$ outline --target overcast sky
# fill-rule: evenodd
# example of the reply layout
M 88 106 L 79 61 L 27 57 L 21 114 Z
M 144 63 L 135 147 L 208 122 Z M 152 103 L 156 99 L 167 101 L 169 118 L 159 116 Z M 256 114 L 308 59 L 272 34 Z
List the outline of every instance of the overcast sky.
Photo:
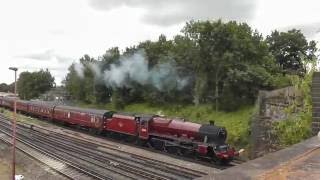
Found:
M 303 30 L 309 39 L 320 41 L 320 0 L 314 0 L 30 0 L 26 1 L 16 0 L 0 0 L 0 82 L 11 83 L 14 79 L 13 73 L 8 70 L 9 65 L 19 67 L 19 71 L 33 71 L 48 68 L 55 77 L 58 85 L 66 75 L 68 66 L 79 59 L 82 55 L 87 54 L 96 57 L 103 54 L 108 48 L 115 46 L 123 48 L 148 39 L 155 40 L 161 34 L 165 34 L 170 38 L 179 33 L 185 22 L 192 19 L 213 19 L 236 20 L 246 22 L 266 36 L 273 29 L 285 30 L 296 27 Z

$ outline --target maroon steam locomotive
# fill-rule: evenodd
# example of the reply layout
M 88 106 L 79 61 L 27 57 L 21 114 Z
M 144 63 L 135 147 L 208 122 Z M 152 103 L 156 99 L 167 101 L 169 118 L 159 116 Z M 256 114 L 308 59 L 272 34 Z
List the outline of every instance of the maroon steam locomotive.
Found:
M 214 124 L 207 124 L 203 125 L 186 121 L 183 119 L 174 119 L 166 118 L 155 115 L 134 114 L 117 112 L 104 110 L 88 109 L 69 106 L 63 106 L 48 102 L 40 102 L 16 100 L 17 111 L 42 118 L 65 123 L 88 129 L 90 132 L 98 134 L 102 133 L 107 134 L 116 134 L 133 139 L 140 144 L 148 145 L 156 149 L 182 155 L 195 156 L 208 159 L 220 164 L 226 164 L 233 160 L 233 158 L 239 154 L 234 148 L 230 148 L 228 144 L 226 144 L 227 132 L 224 127 L 215 126 Z M 14 103 L 14 98 L 6 97 L 0 97 L 0 106 L 13 109 Z

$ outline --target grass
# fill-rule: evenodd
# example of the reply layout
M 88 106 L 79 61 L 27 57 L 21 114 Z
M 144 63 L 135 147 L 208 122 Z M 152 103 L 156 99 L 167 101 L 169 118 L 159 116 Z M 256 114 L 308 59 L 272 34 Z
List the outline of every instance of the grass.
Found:
M 151 114 L 158 114 L 167 116 L 172 117 L 179 117 L 187 119 L 189 121 L 204 124 L 208 124 L 210 120 L 214 120 L 216 125 L 227 127 L 226 128 L 228 132 L 228 137 L 227 141 L 232 145 L 238 148 L 243 148 L 248 146 L 249 142 L 249 136 L 250 120 L 254 110 L 253 106 L 244 107 L 234 112 L 215 112 L 214 108 L 210 105 L 202 105 L 198 106 L 188 105 L 160 105 L 156 106 L 145 103 L 140 103 L 138 104 L 132 104 L 128 105 L 121 111 Z M 78 106 L 89 108 L 94 108 L 114 110 L 111 105 L 103 105 L 83 104 L 79 103 Z
M 48 123 L 44 121 L 41 121 L 37 119 L 30 117 L 26 116 L 22 114 L 17 113 L 17 121 L 22 123 L 35 124 L 39 125 L 44 126 L 48 125 Z M 0 112 L 5 116 L 11 119 L 13 118 L 13 112 L 3 108 L 0 108 Z
M 273 128 L 274 134 L 276 134 L 278 138 L 280 148 L 281 147 L 287 147 L 294 144 L 298 143 L 305 139 L 309 138 L 311 134 L 311 122 L 312 116 L 308 113 L 302 112 L 298 114 L 299 115 L 289 117 L 288 119 L 284 121 L 276 122 L 273 124 Z

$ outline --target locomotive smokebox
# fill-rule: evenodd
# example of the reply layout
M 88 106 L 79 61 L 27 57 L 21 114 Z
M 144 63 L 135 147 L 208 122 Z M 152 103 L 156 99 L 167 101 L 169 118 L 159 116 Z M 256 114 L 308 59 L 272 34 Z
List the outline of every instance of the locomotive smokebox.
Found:
M 212 125 L 202 125 L 199 130 L 199 134 L 205 139 L 207 139 L 207 143 L 215 143 L 221 144 L 225 143 L 227 136 L 227 132 L 225 128 L 223 127 L 216 126 Z M 208 138 L 205 138 L 206 137 Z

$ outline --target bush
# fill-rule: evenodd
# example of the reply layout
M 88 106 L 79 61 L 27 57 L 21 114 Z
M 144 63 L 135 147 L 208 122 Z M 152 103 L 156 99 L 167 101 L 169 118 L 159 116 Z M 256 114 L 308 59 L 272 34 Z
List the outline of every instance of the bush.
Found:
M 273 84 L 274 88 L 283 88 L 289 86 L 293 85 L 292 84 L 292 82 L 290 76 L 286 75 L 278 74 L 280 75 L 275 75 L 273 78 Z
M 302 111 L 297 113 L 290 111 L 296 109 L 296 103 L 287 108 L 289 116 L 288 119 L 280 122 L 275 122 L 273 125 L 273 133 L 278 139 L 280 146 L 288 146 L 299 142 L 311 136 L 311 131 L 310 126 L 311 128 L 312 111 L 311 90 L 312 76 L 313 72 L 309 72 L 303 79 L 297 76 L 291 76 L 290 78 L 293 85 L 302 92 L 303 100 L 304 100 L 303 107 L 301 107 Z
M 122 98 L 118 95 L 117 91 L 115 91 L 112 96 L 112 105 L 114 109 L 118 110 L 122 110 L 124 108 L 124 104 L 125 104 Z
M 307 113 L 303 112 L 296 116 L 295 117 L 293 116 L 286 120 L 278 122 L 273 123 L 273 129 L 274 133 L 278 136 L 278 140 L 280 144 L 280 146 L 287 146 L 295 144 L 301 141 L 310 137 L 311 133 L 310 125 L 311 123 L 311 115 Z

